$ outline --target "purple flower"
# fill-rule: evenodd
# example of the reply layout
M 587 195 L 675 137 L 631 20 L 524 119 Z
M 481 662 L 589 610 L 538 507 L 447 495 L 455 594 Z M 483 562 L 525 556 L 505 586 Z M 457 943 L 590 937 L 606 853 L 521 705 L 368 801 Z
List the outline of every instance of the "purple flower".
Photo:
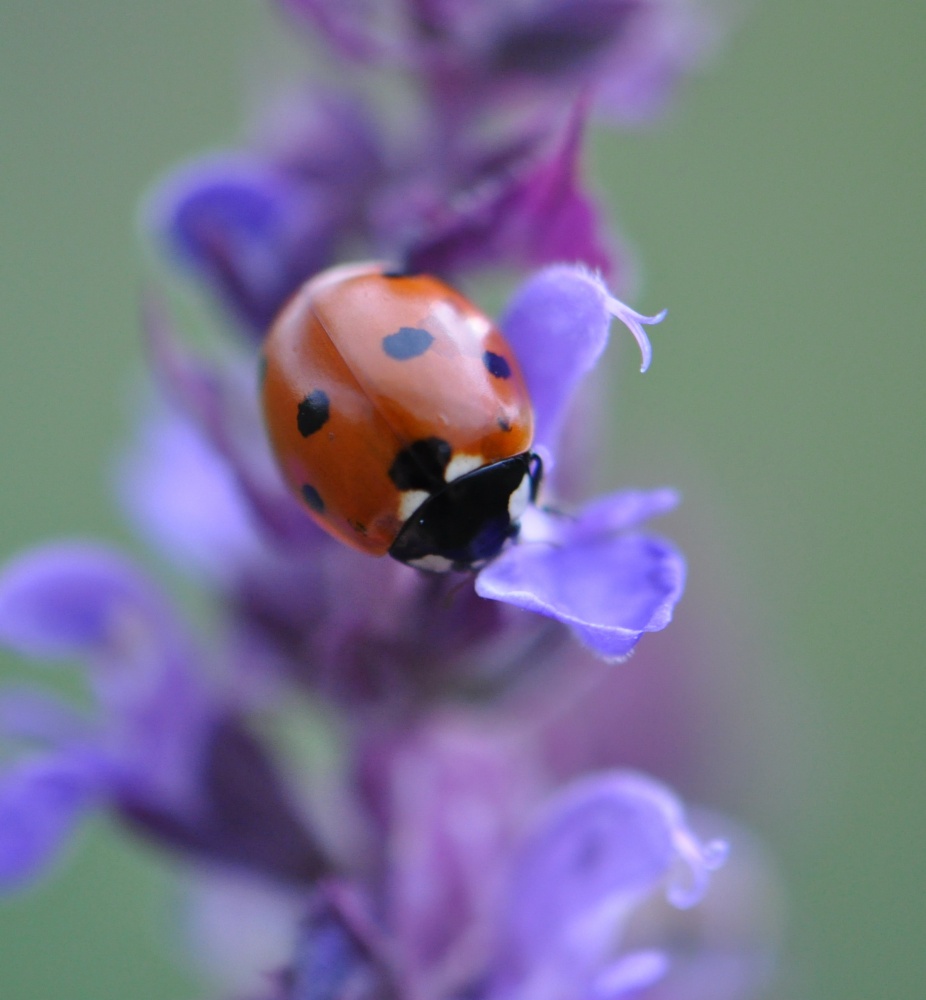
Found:
M 567 995 L 568 984 L 581 984 L 585 995 L 618 997 L 655 981 L 674 965 L 671 942 L 657 935 L 641 949 L 620 949 L 621 934 L 633 912 L 665 888 L 677 907 L 694 904 L 721 857 L 718 847 L 702 845 L 689 829 L 678 800 L 659 784 L 638 775 L 604 772 L 552 793 L 529 728 L 491 705 L 479 712 L 432 711 L 413 724 L 405 714 L 350 732 L 343 783 L 322 782 L 307 799 L 298 796 L 275 758 L 246 728 L 249 715 L 273 707 L 266 694 L 243 688 L 232 698 L 204 682 L 204 666 L 185 630 L 158 593 L 123 558 L 89 546 L 50 546 L 13 563 L 0 586 L 0 639 L 30 656 L 83 659 L 98 709 L 88 720 L 36 698 L 0 713 L 8 734 L 43 744 L 41 754 L 8 772 L 0 785 L 0 860 L 7 885 L 32 877 L 67 838 L 81 810 L 103 804 L 148 838 L 205 864 L 277 884 L 258 910 L 285 932 L 297 910 L 291 890 L 313 886 L 294 965 L 279 977 L 277 997 L 376 995 L 382 988 L 404 997 L 509 999 Z M 233 918 L 248 927 L 248 902 Z M 208 936 L 227 935 L 214 918 Z M 328 993 L 305 992 L 327 983 Z
M 707 886 L 708 872 L 722 864 L 727 847 L 719 840 L 702 845 L 687 826 L 680 804 L 668 791 L 651 780 L 631 773 L 589 777 L 558 794 L 545 816 L 515 855 L 489 997 L 617 997 L 635 992 L 660 978 L 667 966 L 667 955 L 654 950 L 616 956 L 621 929 L 638 904 L 662 885 L 674 906 L 685 908 L 697 904 Z
M 582 189 L 579 173 L 580 143 L 585 116 L 581 109 L 549 126 L 501 137 L 488 146 L 481 140 L 440 154 L 427 141 L 434 124 L 425 116 L 394 151 L 372 121 L 369 109 L 356 103 L 313 95 L 299 102 L 290 99 L 277 113 L 283 124 L 255 142 L 255 149 L 212 156 L 175 171 L 149 198 L 144 218 L 157 239 L 181 267 L 201 279 L 247 335 L 259 341 L 286 300 L 307 277 L 363 246 L 367 255 L 391 259 L 408 268 L 446 275 L 501 266 L 520 268 L 576 259 L 606 271 L 613 270 L 613 242 L 602 235 L 592 199 Z
M 375 864 L 363 890 L 341 878 L 321 885 L 294 964 L 279 995 L 288 998 L 398 995 L 423 998 L 464 997 L 482 1000 L 625 996 L 660 979 L 671 964 L 671 942 L 654 937 L 647 948 L 628 952 L 620 942 L 634 911 L 663 892 L 677 908 L 696 904 L 726 851 L 720 842 L 704 844 L 690 830 L 678 800 L 659 783 L 630 772 L 604 772 L 545 796 L 526 755 L 506 736 L 494 738 L 458 718 L 385 746 L 376 742 L 366 747 L 369 800 Z M 327 983 L 327 991 L 311 992 L 311 984 Z
M 454 124 L 488 106 L 511 103 L 563 104 L 583 90 L 593 90 L 602 108 L 620 120 L 635 122 L 652 117 L 663 107 L 678 79 L 697 65 L 711 47 L 720 26 L 706 5 L 684 0 L 530 0 L 516 4 L 499 4 L 486 0 L 389 0 L 385 2 L 322 0 L 276 0 L 295 19 L 323 35 L 339 54 L 357 64 L 396 67 L 411 75 L 449 111 L 456 112 Z
M 145 215 L 148 226 L 179 265 L 199 277 L 248 336 L 259 339 L 290 294 L 310 275 L 339 260 L 359 256 L 387 258 L 418 270 L 444 275 L 580 261 L 620 281 L 623 255 L 614 237 L 607 234 L 581 176 L 581 138 L 590 113 L 605 108 L 612 120 L 641 121 L 657 114 L 678 78 L 696 63 L 710 35 L 706 13 L 687 0 L 535 0 L 517 5 L 399 0 L 382 3 L 335 0 L 282 0 L 280 5 L 299 23 L 321 33 L 329 45 L 330 73 L 336 82 L 350 59 L 350 87 L 321 91 L 297 85 L 267 107 L 246 146 L 182 167 L 151 195 Z M 393 88 L 397 74 L 414 85 L 399 114 L 382 109 L 382 90 Z
M 137 829 L 167 846 L 227 863 L 247 866 L 271 878 L 309 882 L 326 866 L 263 747 L 245 728 L 240 708 L 211 691 L 192 641 L 160 593 L 122 557 L 97 545 L 67 543 L 43 547 L 11 563 L 0 582 L 0 642 L 29 657 L 82 660 L 96 706 L 89 718 L 47 696 L 7 705 L 0 715 L 0 735 L 28 740 L 40 748 L 0 777 L 0 877 L 9 885 L 32 876 L 57 853 L 83 812 L 93 805 L 108 804 Z

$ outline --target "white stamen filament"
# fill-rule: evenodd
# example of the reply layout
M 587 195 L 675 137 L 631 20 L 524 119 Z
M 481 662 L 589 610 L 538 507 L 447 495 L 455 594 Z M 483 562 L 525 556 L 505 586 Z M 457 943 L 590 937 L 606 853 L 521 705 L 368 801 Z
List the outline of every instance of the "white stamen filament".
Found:
M 606 301 L 609 311 L 627 327 L 633 335 L 641 351 L 641 373 L 646 372 L 652 360 L 652 349 L 651 344 L 643 326 L 657 324 L 661 322 L 667 314 L 666 308 L 654 316 L 646 316 L 635 311 L 615 297 L 608 294 Z

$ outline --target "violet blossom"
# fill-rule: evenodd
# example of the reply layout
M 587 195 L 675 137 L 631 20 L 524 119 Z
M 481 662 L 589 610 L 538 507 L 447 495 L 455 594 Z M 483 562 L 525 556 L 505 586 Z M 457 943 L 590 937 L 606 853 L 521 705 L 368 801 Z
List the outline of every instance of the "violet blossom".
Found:
M 350 66 L 351 88 L 297 86 L 271 105 L 243 148 L 209 156 L 172 173 L 145 202 L 144 222 L 176 265 L 201 285 L 243 337 L 207 357 L 189 350 L 156 295 L 145 303 L 146 334 L 158 390 L 119 466 L 119 496 L 129 517 L 158 552 L 209 590 L 218 616 L 212 636 L 197 636 L 165 593 L 132 561 L 99 542 L 54 542 L 13 558 L 0 577 L 0 642 L 30 659 L 80 662 L 91 697 L 85 709 L 29 688 L 0 694 L 0 737 L 16 750 L 0 775 L 0 886 L 26 885 L 61 856 L 82 816 L 101 807 L 187 865 L 192 946 L 245 969 L 225 983 L 230 995 L 258 1000 L 612 1000 L 632 996 L 686 997 L 709 976 L 716 997 L 750 997 L 768 954 L 760 945 L 736 951 L 735 974 L 710 962 L 726 948 L 695 931 L 682 949 L 665 914 L 640 932 L 641 915 L 664 899 L 675 909 L 697 907 L 726 855 L 726 843 L 700 828 L 670 788 L 610 757 L 586 772 L 558 751 L 581 721 L 568 711 L 648 633 L 666 628 L 684 587 L 685 562 L 673 544 L 643 526 L 678 503 L 672 489 L 625 490 L 575 504 L 588 470 L 572 440 L 600 446 L 587 378 L 604 351 L 613 317 L 631 329 L 647 368 L 652 351 L 644 327 L 663 318 L 639 314 L 614 296 L 626 260 L 584 187 L 580 166 L 582 132 L 596 114 L 624 121 L 650 117 L 703 49 L 708 30 L 684 0 L 538 0 L 508 5 L 431 0 L 279 0 L 289 24 L 328 47 L 332 67 Z M 515 289 L 497 322 L 519 359 L 536 413 L 534 449 L 544 461 L 547 485 L 513 542 L 476 574 L 438 576 L 348 550 L 309 520 L 281 481 L 262 428 L 255 390 L 256 347 L 283 303 L 315 271 L 358 254 L 472 283 L 488 270 L 511 276 Z M 388 108 L 376 95 L 383 74 L 398 77 L 411 92 Z M 236 902 L 233 916 L 203 904 L 220 885 Z M 286 750 L 293 713 L 310 748 Z

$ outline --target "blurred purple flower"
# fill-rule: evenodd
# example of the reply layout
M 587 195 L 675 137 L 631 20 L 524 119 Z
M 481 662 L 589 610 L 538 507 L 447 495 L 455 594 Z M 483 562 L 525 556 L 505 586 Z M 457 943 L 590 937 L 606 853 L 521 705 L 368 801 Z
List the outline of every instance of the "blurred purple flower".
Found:
M 512 743 L 510 729 L 499 738 L 458 717 L 394 739 L 391 746 L 372 740 L 365 748 L 367 802 L 374 865 L 362 890 L 341 878 L 321 884 L 310 919 L 303 925 L 297 959 L 275 995 L 284 998 L 378 996 L 512 1000 L 516 998 L 619 997 L 660 979 L 670 964 L 671 941 L 654 938 L 648 948 L 626 953 L 621 945 L 622 933 L 637 907 L 664 891 L 676 908 L 697 903 L 726 850 L 720 842 L 702 844 L 691 831 L 678 800 L 658 783 L 628 771 L 594 774 L 549 796 L 531 767 L 529 754 Z
M 108 804 L 140 831 L 169 846 L 227 863 L 246 865 L 272 878 L 310 882 L 324 869 L 320 854 L 298 818 L 264 749 L 245 728 L 239 709 L 212 693 L 200 658 L 185 630 L 158 591 L 123 557 L 91 544 L 63 543 L 34 550 L 9 565 L 0 582 L 0 642 L 28 657 L 83 660 L 96 711 L 87 719 L 49 697 L 32 702 L 27 730 L 16 707 L 0 714 L 0 736 L 29 738 L 41 750 L 0 777 L 0 873 L 7 885 L 33 875 L 61 847 L 80 814 L 92 805 Z
M 578 164 L 584 114 L 580 110 L 547 129 L 440 153 L 427 139 L 434 124 L 424 121 L 402 138 L 400 151 L 387 149 L 367 110 L 353 102 L 313 96 L 307 98 L 312 114 L 290 104 L 283 113 L 285 140 L 272 135 L 254 150 L 213 156 L 178 170 L 150 196 L 145 214 L 148 225 L 177 262 L 203 280 L 244 331 L 258 341 L 289 296 L 310 275 L 360 247 L 366 256 L 387 258 L 406 268 L 445 275 L 500 266 L 522 268 L 560 261 L 580 261 L 609 272 L 613 257 L 600 231 L 592 201 L 579 185 Z
M 259 340 L 282 305 L 307 276 L 345 257 L 383 257 L 417 270 L 458 277 L 464 272 L 581 261 L 619 284 L 623 267 L 617 241 L 603 229 L 593 198 L 584 189 L 580 171 L 581 137 L 590 112 L 603 106 L 616 120 L 639 121 L 657 115 L 678 77 L 693 66 L 708 42 L 710 18 L 693 0 L 539 0 L 511 5 L 486 2 L 279 0 L 296 21 L 321 33 L 334 56 L 354 60 L 341 92 L 296 87 L 266 109 L 246 148 L 209 157 L 179 170 L 151 194 L 145 222 L 180 265 L 202 279 L 245 332 Z M 414 89 L 402 94 L 402 110 L 383 106 L 382 91 L 393 89 L 395 75 Z M 345 69 L 334 57 L 328 67 L 336 82 Z
M 342 55 L 356 64 L 396 67 L 413 76 L 421 87 L 453 115 L 455 125 L 481 111 L 512 103 L 532 108 L 565 104 L 583 90 L 592 90 L 602 110 L 623 121 L 636 122 L 652 117 L 662 109 L 679 79 L 698 65 L 710 50 L 723 24 L 705 0 L 528 0 L 501 5 L 490 0 L 349 0 L 276 0 L 294 19 L 320 34 Z
M 211 866 L 229 867 L 277 883 L 279 893 L 316 885 L 294 967 L 279 979 L 278 997 L 324 996 L 382 996 L 505 999 L 566 996 L 578 983 L 587 997 L 622 996 L 660 978 L 671 965 L 672 942 L 656 938 L 630 954 L 620 950 L 621 932 L 636 909 L 664 887 L 677 907 L 696 903 L 722 854 L 694 837 L 674 796 L 649 778 L 607 771 L 554 792 L 534 745 L 545 733 L 490 705 L 478 712 L 431 711 L 413 723 L 405 715 L 356 726 L 348 737 L 345 782 L 317 789 L 307 810 L 276 759 L 246 729 L 247 714 L 270 706 L 239 693 L 235 701 L 203 682 L 204 668 L 183 628 L 157 591 L 120 557 L 90 546 L 50 546 L 13 563 L 0 586 L 0 638 L 29 656 L 83 658 L 99 711 L 85 722 L 33 703 L 29 722 L 6 730 L 44 744 L 40 756 L 8 773 L 0 789 L 0 871 L 8 885 L 33 876 L 68 836 L 80 811 L 103 803 L 148 837 Z M 306 993 L 328 982 L 330 993 Z

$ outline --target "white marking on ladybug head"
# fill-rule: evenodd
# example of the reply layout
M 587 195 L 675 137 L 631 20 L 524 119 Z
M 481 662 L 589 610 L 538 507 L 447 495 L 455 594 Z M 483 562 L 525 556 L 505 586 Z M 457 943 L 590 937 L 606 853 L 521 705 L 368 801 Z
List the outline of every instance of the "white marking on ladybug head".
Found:
M 454 480 L 487 464 L 485 458 L 481 455 L 458 453 L 453 455 L 445 470 L 445 481 L 449 483 Z
M 417 559 L 409 560 L 407 564 L 416 568 L 430 572 L 441 573 L 447 573 L 453 569 L 453 562 L 445 557 L 434 554 L 429 554 Z
M 404 523 L 414 514 L 424 501 L 425 501 L 432 495 L 423 490 L 408 490 L 402 492 L 399 507 L 399 518 Z

